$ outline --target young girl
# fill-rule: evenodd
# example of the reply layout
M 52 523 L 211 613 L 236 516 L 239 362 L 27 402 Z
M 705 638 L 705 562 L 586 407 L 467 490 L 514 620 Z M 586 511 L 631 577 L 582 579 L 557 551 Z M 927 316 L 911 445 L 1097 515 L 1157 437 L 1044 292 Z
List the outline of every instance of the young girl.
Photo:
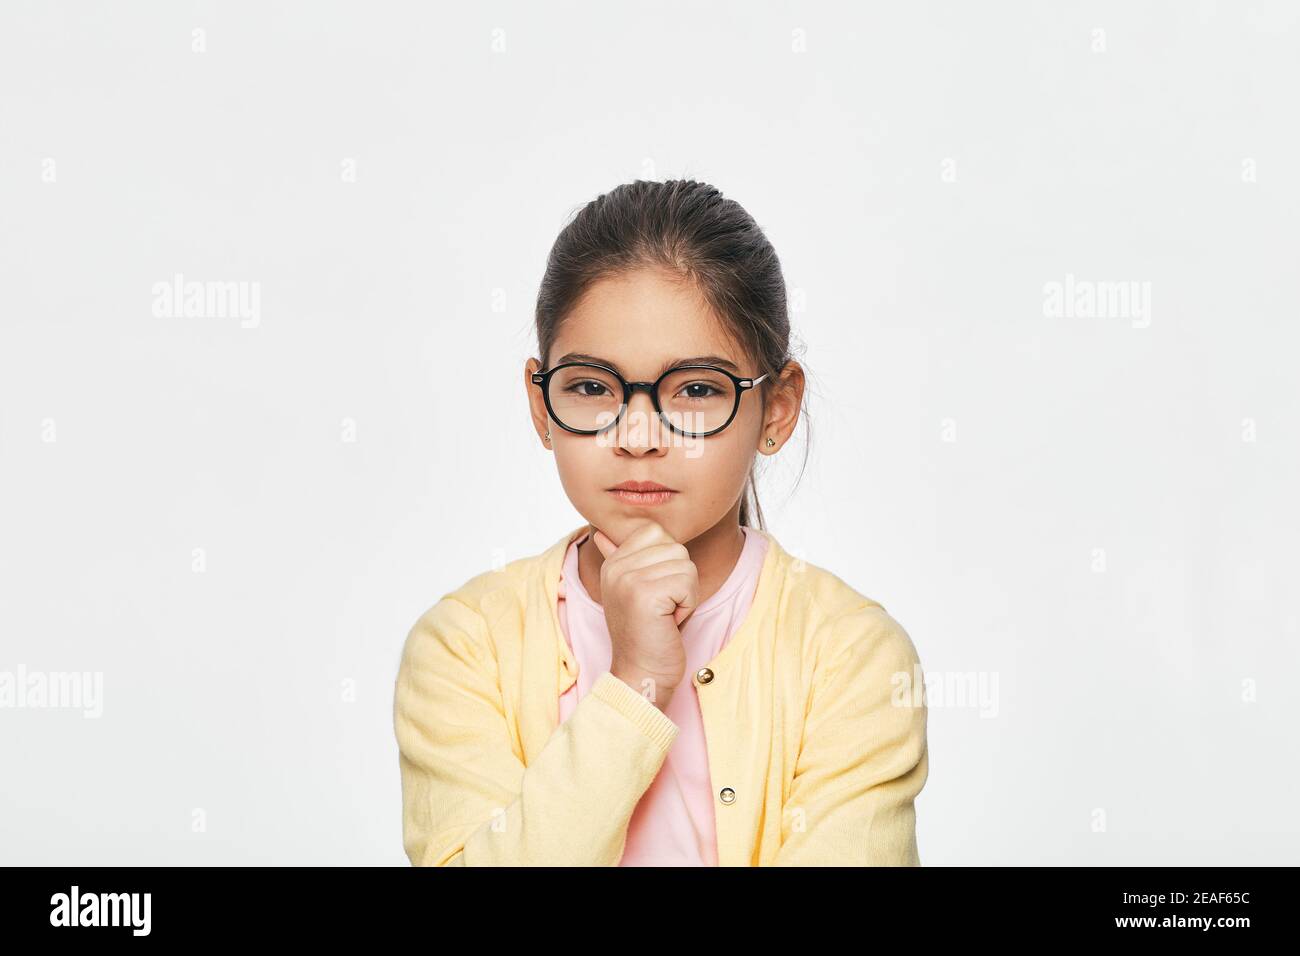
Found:
M 536 309 L 539 358 L 527 361 L 523 380 L 539 441 L 553 453 L 564 491 L 586 522 L 538 554 L 480 574 L 442 598 L 417 621 L 406 639 L 395 687 L 394 722 L 400 754 L 404 850 L 415 865 L 918 865 L 914 800 L 927 779 L 926 711 L 919 659 L 907 633 L 883 608 L 828 571 L 792 557 L 764 527 L 753 484 L 756 456 L 780 453 L 798 422 L 805 392 L 802 368 L 791 359 L 785 283 L 773 248 L 745 209 L 704 183 L 636 181 L 594 199 L 564 228 L 551 250 Z

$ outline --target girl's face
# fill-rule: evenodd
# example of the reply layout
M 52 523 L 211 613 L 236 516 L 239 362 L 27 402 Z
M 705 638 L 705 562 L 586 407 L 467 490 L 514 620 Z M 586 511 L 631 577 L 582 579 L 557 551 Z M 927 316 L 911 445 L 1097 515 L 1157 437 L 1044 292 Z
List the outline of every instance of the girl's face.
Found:
M 759 392 L 771 379 L 743 392 L 734 420 L 721 432 L 707 437 L 685 437 L 661 424 L 648 393 L 635 391 L 620 423 L 597 436 L 570 433 L 550 419 L 540 387 L 531 382 L 530 373 L 544 369 L 530 358 L 524 373 L 534 423 L 540 438 L 548 431 L 564 491 L 583 518 L 618 543 L 647 517 L 659 523 L 677 542 L 687 543 L 737 512 L 755 451 L 769 454 L 778 451 L 797 421 L 798 401 L 774 395 L 765 414 Z M 549 355 L 547 368 L 573 361 L 597 362 L 617 370 L 626 381 L 655 381 L 666 369 L 679 364 L 718 365 L 745 379 L 762 374 L 753 361 L 730 341 L 710 309 L 690 284 L 657 271 L 639 270 L 594 282 L 563 323 Z M 610 490 L 625 481 L 655 482 L 673 490 L 661 504 L 627 501 Z M 586 387 L 603 394 L 600 385 Z M 769 435 L 777 444 L 766 447 Z

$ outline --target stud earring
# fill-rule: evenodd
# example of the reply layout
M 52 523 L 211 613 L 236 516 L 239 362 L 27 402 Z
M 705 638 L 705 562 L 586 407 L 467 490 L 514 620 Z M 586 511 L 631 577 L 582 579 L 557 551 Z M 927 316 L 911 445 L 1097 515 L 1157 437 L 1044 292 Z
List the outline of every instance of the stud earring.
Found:
M 551 435 L 549 429 L 548 429 L 543 440 L 548 443 L 551 441 Z
M 767 447 L 771 447 L 775 446 L 776 442 L 769 436 L 766 440 Z

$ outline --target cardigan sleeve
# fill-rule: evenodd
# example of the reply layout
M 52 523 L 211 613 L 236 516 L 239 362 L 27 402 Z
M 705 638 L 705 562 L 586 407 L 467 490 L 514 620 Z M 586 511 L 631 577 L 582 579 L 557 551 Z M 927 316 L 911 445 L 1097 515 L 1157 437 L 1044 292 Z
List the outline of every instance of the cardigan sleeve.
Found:
M 802 742 L 782 816 L 782 842 L 772 865 L 807 866 L 919 866 L 914 801 L 928 777 L 927 712 L 920 661 L 908 633 L 881 607 L 875 604 L 838 617 L 830 627 L 825 663 L 817 666 Z
M 422 616 L 407 636 L 395 685 L 394 726 L 399 749 L 404 849 L 413 866 L 616 866 L 621 858 L 632 813 L 658 772 L 679 729 L 657 706 L 608 671 L 601 675 L 527 766 L 513 741 L 484 617 L 466 604 L 448 595 Z

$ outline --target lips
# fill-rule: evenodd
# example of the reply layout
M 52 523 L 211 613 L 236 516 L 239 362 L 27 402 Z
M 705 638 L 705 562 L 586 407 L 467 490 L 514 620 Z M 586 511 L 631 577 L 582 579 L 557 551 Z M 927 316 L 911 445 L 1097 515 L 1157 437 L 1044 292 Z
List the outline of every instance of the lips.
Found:
M 626 481 L 606 490 L 621 502 L 628 505 L 647 506 L 662 505 L 668 503 L 678 491 L 655 482 Z
M 655 482 L 649 481 L 625 481 L 607 490 L 612 491 L 621 491 L 645 493 L 658 492 L 672 492 L 676 490 Z

